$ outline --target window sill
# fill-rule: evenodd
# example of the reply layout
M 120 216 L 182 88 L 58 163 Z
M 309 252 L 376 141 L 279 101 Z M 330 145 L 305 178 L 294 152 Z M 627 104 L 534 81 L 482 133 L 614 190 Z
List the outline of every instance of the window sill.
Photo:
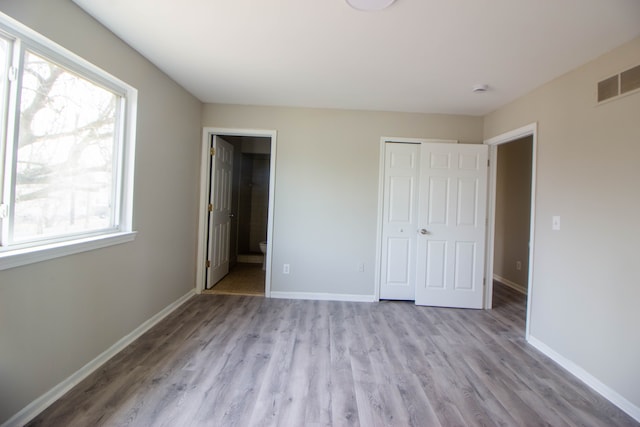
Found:
M 12 250 L 0 253 L 0 270 L 4 270 L 74 254 L 107 247 L 132 241 L 135 239 L 137 232 L 123 232 L 86 238 L 22 249 Z

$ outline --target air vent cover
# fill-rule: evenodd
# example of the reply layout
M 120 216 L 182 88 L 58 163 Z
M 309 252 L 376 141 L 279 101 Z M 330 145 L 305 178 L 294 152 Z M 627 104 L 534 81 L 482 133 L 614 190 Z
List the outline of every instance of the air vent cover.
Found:
M 620 93 L 623 94 L 640 88 L 640 65 L 625 71 L 620 74 Z
M 619 75 L 614 76 L 598 82 L 598 103 L 614 97 L 618 96 L 619 82 Z
M 597 99 L 598 103 L 632 92 L 640 90 L 640 65 L 634 67 L 601 81 L 597 85 Z

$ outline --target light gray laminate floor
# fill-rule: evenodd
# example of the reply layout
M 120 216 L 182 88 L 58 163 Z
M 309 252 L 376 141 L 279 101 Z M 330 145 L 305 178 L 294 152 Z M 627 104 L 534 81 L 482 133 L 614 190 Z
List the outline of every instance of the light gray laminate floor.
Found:
M 294 426 L 433 426 L 496 425 L 607 426 L 638 425 L 629 417 L 524 342 L 524 297 L 506 288 L 498 287 L 494 310 L 484 311 L 418 307 L 408 302 L 362 303 L 282 300 L 245 296 L 213 295 L 196 296 L 78 385 L 33 421 L 31 425 L 54 426 L 242 426 L 265 425 Z

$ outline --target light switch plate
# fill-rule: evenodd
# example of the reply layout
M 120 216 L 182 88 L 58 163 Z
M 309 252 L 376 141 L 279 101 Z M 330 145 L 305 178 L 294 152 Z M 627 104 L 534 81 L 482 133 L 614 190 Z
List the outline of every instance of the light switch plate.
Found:
M 552 230 L 556 231 L 559 230 L 560 230 L 560 216 L 553 216 L 552 219 Z

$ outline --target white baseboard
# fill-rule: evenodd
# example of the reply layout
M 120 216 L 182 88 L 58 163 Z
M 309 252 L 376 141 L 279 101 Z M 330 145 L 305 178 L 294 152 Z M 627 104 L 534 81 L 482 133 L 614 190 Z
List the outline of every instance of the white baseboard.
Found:
M 522 285 L 505 278 L 502 277 L 496 274 L 494 274 L 493 279 L 505 285 L 506 286 L 511 288 L 525 295 L 527 294 L 527 289 L 526 287 Z
M 322 293 L 292 292 L 287 292 L 271 291 L 270 298 L 289 299 L 314 300 L 344 301 L 351 302 L 372 302 L 377 301 L 374 295 L 360 295 L 344 294 Z
M 561 355 L 539 340 L 529 335 L 528 342 L 537 349 L 579 379 L 637 421 L 640 422 L 640 408 L 606 385 L 579 366 L 570 360 Z
M 77 371 L 44 394 L 29 404 L 0 426 L 1 427 L 16 427 L 25 425 L 71 389 L 100 367 L 110 359 L 162 320 L 179 307 L 196 293 L 192 290 L 162 310 L 146 321 L 130 333 L 122 338 L 106 350 Z

